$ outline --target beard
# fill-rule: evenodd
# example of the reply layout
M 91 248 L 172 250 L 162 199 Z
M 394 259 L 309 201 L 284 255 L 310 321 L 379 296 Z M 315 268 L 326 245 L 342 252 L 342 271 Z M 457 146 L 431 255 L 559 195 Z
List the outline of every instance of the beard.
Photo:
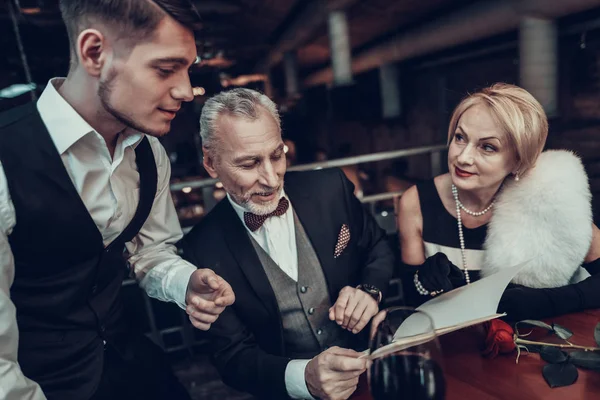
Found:
M 258 192 L 249 192 L 241 195 L 233 194 L 233 192 L 226 190 L 230 195 L 232 199 L 246 211 L 258 215 L 266 215 L 272 213 L 277 207 L 283 191 L 283 180 L 281 184 L 278 188 L 265 188 Z M 269 193 L 277 190 L 278 195 L 269 203 L 261 204 L 252 201 L 252 195 L 258 193 Z
M 114 69 L 113 69 L 108 72 L 108 77 L 99 82 L 98 95 L 102 106 L 106 112 L 122 124 L 129 128 L 130 128 L 142 133 L 157 137 L 161 137 L 167 134 L 170 130 L 154 130 L 136 121 L 126 113 L 118 110 L 113 106 L 110 99 L 113 91 L 113 87 L 118 74 Z

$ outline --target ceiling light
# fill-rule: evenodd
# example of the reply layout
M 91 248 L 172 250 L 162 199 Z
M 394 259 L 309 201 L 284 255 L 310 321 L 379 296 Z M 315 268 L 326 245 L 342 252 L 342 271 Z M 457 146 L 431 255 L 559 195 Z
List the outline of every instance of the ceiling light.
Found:
M 38 7 L 27 7 L 25 8 L 21 8 L 20 10 L 22 14 L 31 15 L 39 14 L 41 11 L 42 10 Z
M 31 91 L 36 88 L 36 83 L 30 83 L 28 84 L 14 84 L 10 86 L 0 90 L 0 98 L 14 98 Z

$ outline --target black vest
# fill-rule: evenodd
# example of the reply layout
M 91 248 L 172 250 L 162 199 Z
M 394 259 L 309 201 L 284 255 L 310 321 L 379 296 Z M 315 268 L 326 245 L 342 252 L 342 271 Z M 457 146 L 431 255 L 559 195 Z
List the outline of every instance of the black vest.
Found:
M 123 356 L 127 357 L 127 329 L 122 313 L 120 290 L 127 266 L 123 255 L 125 242 L 130 241 L 138 232 L 150 213 L 157 187 L 157 172 L 152 149 L 146 137 L 136 147 L 136 161 L 140 176 L 140 200 L 133 219 L 118 238 L 105 248 L 101 234 L 72 183 L 59 154 L 33 102 L 0 115 L 0 157 L 16 214 L 16 226 L 8 237 L 15 263 L 15 278 L 10 293 L 17 310 L 17 322 L 20 336 L 18 360 L 24 374 L 39 384 L 49 399 L 87 399 L 95 390 L 101 377 L 104 344 L 114 346 Z

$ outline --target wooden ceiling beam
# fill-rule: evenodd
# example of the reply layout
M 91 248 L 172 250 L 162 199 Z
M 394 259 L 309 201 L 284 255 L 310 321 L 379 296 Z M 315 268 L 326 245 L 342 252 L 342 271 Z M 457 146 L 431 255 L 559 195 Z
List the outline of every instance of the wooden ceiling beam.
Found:
M 412 58 L 482 39 L 509 32 L 518 28 L 521 15 L 523 11 L 520 1 L 491 0 L 487 2 L 478 3 L 420 26 L 408 32 L 403 32 L 382 43 L 366 49 L 352 58 L 352 72 L 356 74 L 376 68 L 382 65 Z M 550 18 L 556 18 L 598 6 L 598 0 L 543 0 L 544 15 Z M 306 77 L 303 83 L 305 87 L 315 86 L 332 83 L 333 73 L 331 66 L 313 73 Z
M 327 18 L 329 11 L 347 9 L 361 0 L 311 0 L 291 23 L 287 27 L 279 37 L 266 57 L 257 64 L 256 70 L 262 72 L 266 71 L 271 67 L 281 62 L 284 53 L 298 48 L 306 43 L 312 38 L 319 28 L 326 24 Z

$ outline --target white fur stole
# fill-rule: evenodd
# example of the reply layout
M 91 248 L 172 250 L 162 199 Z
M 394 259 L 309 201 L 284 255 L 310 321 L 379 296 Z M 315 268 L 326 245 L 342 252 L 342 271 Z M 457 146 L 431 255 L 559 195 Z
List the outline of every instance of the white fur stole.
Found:
M 580 159 L 571 152 L 562 150 L 552 150 L 541 153 L 535 166 L 518 181 L 507 179 L 495 203 L 484 246 L 485 252 L 482 274 L 486 276 L 498 271 L 528 261 L 527 266 L 513 279 L 514 283 L 536 288 L 560 287 L 583 279 L 590 274 L 580 267 L 590 247 L 592 235 L 592 221 L 591 196 L 587 176 Z

